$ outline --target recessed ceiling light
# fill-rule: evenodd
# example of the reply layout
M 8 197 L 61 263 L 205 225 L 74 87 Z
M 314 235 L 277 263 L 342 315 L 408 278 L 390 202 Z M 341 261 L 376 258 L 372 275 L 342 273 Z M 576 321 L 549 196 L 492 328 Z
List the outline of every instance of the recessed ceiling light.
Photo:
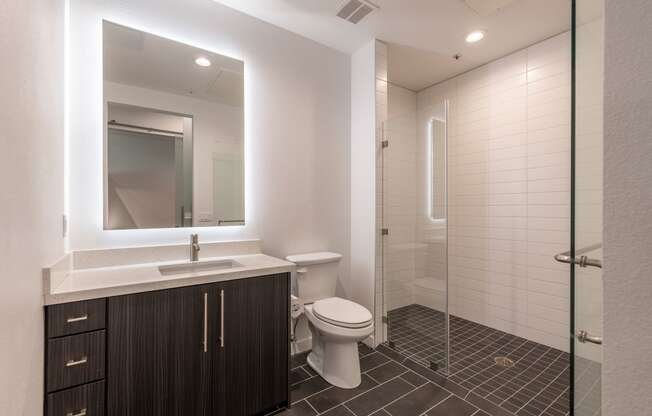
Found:
M 195 63 L 199 66 L 204 67 L 208 67 L 211 65 L 211 61 L 205 57 L 199 57 L 195 59 Z
M 477 30 L 469 33 L 466 37 L 466 42 L 469 43 L 473 43 L 477 42 L 481 40 L 485 37 L 485 32 L 481 30 Z

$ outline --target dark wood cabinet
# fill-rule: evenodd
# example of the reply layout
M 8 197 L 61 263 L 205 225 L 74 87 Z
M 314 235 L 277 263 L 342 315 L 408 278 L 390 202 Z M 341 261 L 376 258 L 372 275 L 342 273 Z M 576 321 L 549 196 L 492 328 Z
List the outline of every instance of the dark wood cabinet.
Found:
M 191 286 L 182 288 L 143 293 L 109 298 L 107 329 L 108 333 L 107 416 L 157 416 L 206 415 L 210 414 L 208 399 L 210 392 L 210 375 L 207 370 L 211 355 L 204 351 L 208 309 L 209 286 Z
M 218 415 L 253 415 L 267 412 L 287 403 L 288 398 L 289 320 L 288 310 L 289 284 L 286 274 L 272 277 L 253 278 L 241 281 L 231 281 L 220 285 L 219 289 L 224 291 L 224 345 L 219 354 L 219 369 L 214 372 L 219 378 L 216 382 L 222 383 L 225 397 L 220 406 Z
M 105 374 L 105 330 L 71 336 L 51 339 L 47 341 L 46 370 L 46 387 L 48 392 L 64 389 L 73 386 L 102 379 Z
M 101 329 L 105 328 L 105 321 L 106 299 L 98 299 L 55 305 L 48 307 L 47 319 L 47 337 L 51 338 L 69 335 Z
M 99 381 L 92 383 L 86 384 L 73 388 L 54 393 L 47 394 L 47 416 L 69 416 L 73 415 L 96 416 L 104 416 L 105 412 L 105 381 Z
M 261 414 L 289 405 L 288 373 L 289 363 L 289 273 L 235 280 L 225 282 L 109 298 L 107 317 L 107 415 L 112 416 L 185 416 L 204 415 L 245 416 Z

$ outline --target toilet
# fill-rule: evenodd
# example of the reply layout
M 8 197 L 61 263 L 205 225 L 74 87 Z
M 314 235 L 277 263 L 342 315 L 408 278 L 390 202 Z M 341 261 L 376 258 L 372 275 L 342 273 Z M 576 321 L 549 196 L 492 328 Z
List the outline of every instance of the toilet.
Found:
M 364 306 L 335 296 L 341 254 L 327 252 L 321 252 L 287 256 L 287 260 L 297 265 L 297 292 L 299 300 L 305 305 L 304 314 L 308 320 L 312 338 L 312 349 L 307 358 L 308 364 L 329 383 L 340 388 L 351 389 L 360 385 L 361 381 L 358 348 L 358 343 L 373 333 L 373 315 Z

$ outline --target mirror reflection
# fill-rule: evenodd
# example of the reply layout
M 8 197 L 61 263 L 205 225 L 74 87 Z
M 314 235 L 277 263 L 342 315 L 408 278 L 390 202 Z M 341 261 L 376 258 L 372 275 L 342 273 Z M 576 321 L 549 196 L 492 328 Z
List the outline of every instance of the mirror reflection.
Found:
M 103 25 L 104 53 L 104 98 L 105 120 L 104 229 L 160 228 L 244 225 L 244 62 L 105 21 Z

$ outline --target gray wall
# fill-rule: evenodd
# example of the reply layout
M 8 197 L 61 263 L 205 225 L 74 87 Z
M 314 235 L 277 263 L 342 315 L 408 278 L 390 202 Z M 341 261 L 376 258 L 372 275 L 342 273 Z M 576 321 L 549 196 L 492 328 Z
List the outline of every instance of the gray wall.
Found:
M 3 0 L 0 4 L 0 120 L 3 129 L 0 137 L 0 256 L 0 414 L 29 416 L 42 414 L 43 358 L 42 266 L 56 260 L 64 252 L 61 230 L 63 201 L 63 0 Z
M 604 280 L 604 323 L 603 414 L 610 416 L 626 416 L 649 415 L 652 411 L 652 224 L 652 85 L 652 2 L 648 0 L 607 0 L 605 14 L 605 176 L 604 247 L 605 257 Z

